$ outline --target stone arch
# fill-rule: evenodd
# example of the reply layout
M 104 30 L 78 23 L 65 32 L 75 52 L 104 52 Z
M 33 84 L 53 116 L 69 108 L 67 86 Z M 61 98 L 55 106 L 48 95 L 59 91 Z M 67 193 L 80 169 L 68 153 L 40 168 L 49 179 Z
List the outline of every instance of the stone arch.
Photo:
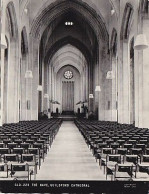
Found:
M 141 13 L 148 13 L 149 9 L 149 4 L 148 0 L 140 0 L 140 7 L 139 8 Z
M 21 53 L 24 55 L 28 53 L 28 43 L 27 36 L 26 27 L 24 26 L 21 32 Z
M 112 52 L 112 55 L 116 55 L 117 51 L 117 32 L 115 28 L 113 28 L 112 33 L 111 39 L 110 48 Z
M 94 10 L 87 4 L 79 0 L 64 0 L 60 2 L 59 0 L 58 0 L 46 7 L 44 7 L 39 11 L 37 17 L 36 15 L 36 20 L 33 21 L 31 28 L 31 33 L 33 36 L 34 37 L 38 37 L 42 34 L 45 29 L 42 28 L 42 26 L 46 26 L 50 23 L 56 18 L 59 17 L 66 12 L 67 12 L 71 9 L 78 14 L 80 14 L 88 23 L 94 31 L 97 37 L 99 36 L 101 39 L 108 42 L 109 37 L 108 34 L 105 24 L 105 23 L 101 15 L 98 15 L 95 10 Z
M 121 32 L 120 36 L 121 40 L 126 40 L 124 41 L 128 40 L 128 39 L 130 32 L 131 28 L 131 24 L 132 20 L 133 12 L 134 11 L 132 5 L 130 3 L 126 3 L 126 6 L 125 7 L 122 21 Z
M 70 37 L 66 37 L 58 41 L 53 45 L 49 48 L 47 55 L 47 57 L 45 57 L 45 63 L 51 59 L 55 52 L 63 46 L 69 44 L 73 45 L 74 46 L 80 50 L 84 55 L 88 63 L 89 61 L 90 63 L 91 58 L 89 50 L 79 41 L 75 39 L 74 38 L 69 36 Z
M 17 39 L 18 34 L 18 30 L 17 21 L 15 9 L 13 2 L 12 1 L 8 3 L 6 9 L 6 13 L 8 21 L 9 29 L 10 37 L 16 39 Z

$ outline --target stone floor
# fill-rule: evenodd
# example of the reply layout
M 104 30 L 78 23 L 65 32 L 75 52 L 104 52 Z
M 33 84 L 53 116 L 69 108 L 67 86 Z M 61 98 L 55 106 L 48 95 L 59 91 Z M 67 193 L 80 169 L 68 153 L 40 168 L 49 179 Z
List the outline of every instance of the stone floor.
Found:
M 74 121 L 64 121 L 61 126 L 57 135 L 53 143 L 51 148 L 48 153 L 45 159 L 44 164 L 43 162 L 41 168 L 38 172 L 37 177 L 36 175 L 36 180 L 105 180 L 105 175 L 103 174 L 103 170 L 101 171 L 98 164 L 93 156 L 90 150 L 84 140 L 78 129 L 73 122 Z

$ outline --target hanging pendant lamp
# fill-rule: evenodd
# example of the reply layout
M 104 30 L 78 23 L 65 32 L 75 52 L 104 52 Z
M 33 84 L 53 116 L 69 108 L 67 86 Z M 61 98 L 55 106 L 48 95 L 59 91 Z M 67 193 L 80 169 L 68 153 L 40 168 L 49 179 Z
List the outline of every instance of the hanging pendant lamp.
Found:
M 100 86 L 96 86 L 95 90 L 96 92 L 100 92 L 101 91 L 101 87 Z
M 37 89 L 38 91 L 42 91 L 42 85 L 38 85 Z
M 44 98 L 49 98 L 49 95 L 48 94 L 44 94 Z
M 33 76 L 32 71 L 31 70 L 27 70 L 25 73 L 25 78 L 28 79 L 26 78 L 31 78 L 32 80 Z
M 93 94 L 89 94 L 89 98 L 91 99 L 94 98 Z
M 147 39 L 145 34 L 139 34 L 138 36 L 137 34 L 136 40 L 134 44 L 134 49 L 137 50 L 143 50 L 148 48 L 148 44 Z
M 7 48 L 7 44 L 5 36 L 2 32 L 1 34 L 0 46 L 2 49 L 6 49 Z
M 114 73 L 113 75 L 113 71 L 108 71 L 106 77 L 106 79 L 111 79 L 115 78 Z

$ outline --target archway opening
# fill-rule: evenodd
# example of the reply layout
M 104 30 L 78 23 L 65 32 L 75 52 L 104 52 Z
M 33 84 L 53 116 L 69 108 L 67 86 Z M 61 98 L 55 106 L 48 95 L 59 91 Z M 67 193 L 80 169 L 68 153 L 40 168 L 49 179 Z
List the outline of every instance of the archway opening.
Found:
M 90 111 L 94 111 L 94 102 L 92 102 L 92 99 L 89 99 L 89 93 L 94 93 L 94 72 L 95 74 L 94 68 L 97 63 L 99 52 L 99 41 L 94 31 L 87 20 L 80 15 L 75 9 L 69 9 L 61 15 L 53 20 L 47 27 L 43 33 L 41 39 L 40 43 L 39 62 L 39 85 L 43 85 L 44 87 L 43 91 L 40 91 L 38 95 L 38 113 L 43 112 L 45 109 L 48 110 L 51 103 L 47 103 L 47 99 L 44 99 L 45 94 L 48 94 L 49 98 L 49 102 L 57 101 L 61 104 L 59 110 L 61 113 L 67 111 L 68 111 L 65 105 L 72 100 L 63 101 L 64 97 L 62 95 L 59 100 L 59 96 L 57 92 L 56 79 L 58 74 L 54 71 L 58 71 L 67 65 L 67 66 L 76 68 L 80 75 L 80 80 L 83 84 L 78 88 L 78 91 L 74 90 L 76 86 L 74 81 L 68 80 L 62 84 L 66 91 L 70 88 L 69 94 L 73 92 L 73 98 L 68 95 L 73 100 L 70 112 L 77 112 L 77 108 L 80 108 L 82 112 L 82 104 L 76 108 L 76 104 L 80 101 L 81 102 L 88 102 L 88 107 Z M 82 91 L 80 97 L 75 101 L 75 94 L 80 91 Z M 56 112 L 56 108 L 50 108 L 50 112 Z M 72 74 L 76 71 L 73 69 L 69 70 Z M 87 86 L 85 85 L 85 81 L 87 82 Z M 50 88 L 53 89 L 52 93 Z M 97 73 L 96 76 L 100 76 Z M 53 104 L 52 107 L 56 107 Z M 61 49 L 62 53 L 59 52 Z M 70 47 L 70 50 L 67 48 Z M 47 104 L 47 107 L 44 105 Z M 57 99 L 55 99 L 57 95 Z

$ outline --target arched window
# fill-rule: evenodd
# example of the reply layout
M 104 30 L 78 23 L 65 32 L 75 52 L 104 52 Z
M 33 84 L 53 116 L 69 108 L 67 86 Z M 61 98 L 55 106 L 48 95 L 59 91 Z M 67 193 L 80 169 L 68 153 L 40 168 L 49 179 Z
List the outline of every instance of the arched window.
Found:
M 123 18 L 122 22 L 121 35 L 121 39 L 124 40 L 128 40 L 130 30 L 132 18 L 133 12 L 133 7 L 129 4 L 127 3 L 125 7 Z
M 17 23 L 16 15 L 14 6 L 13 2 L 9 2 L 6 8 L 6 11 L 8 22 L 10 34 L 12 38 L 16 38 L 18 34 Z
M 111 47 L 112 55 L 116 56 L 117 50 L 117 33 L 115 29 L 114 28 L 112 32 L 111 43 Z
M 28 51 L 28 45 L 27 36 L 26 29 L 24 26 L 21 33 L 21 51 L 22 55 L 25 55 Z

